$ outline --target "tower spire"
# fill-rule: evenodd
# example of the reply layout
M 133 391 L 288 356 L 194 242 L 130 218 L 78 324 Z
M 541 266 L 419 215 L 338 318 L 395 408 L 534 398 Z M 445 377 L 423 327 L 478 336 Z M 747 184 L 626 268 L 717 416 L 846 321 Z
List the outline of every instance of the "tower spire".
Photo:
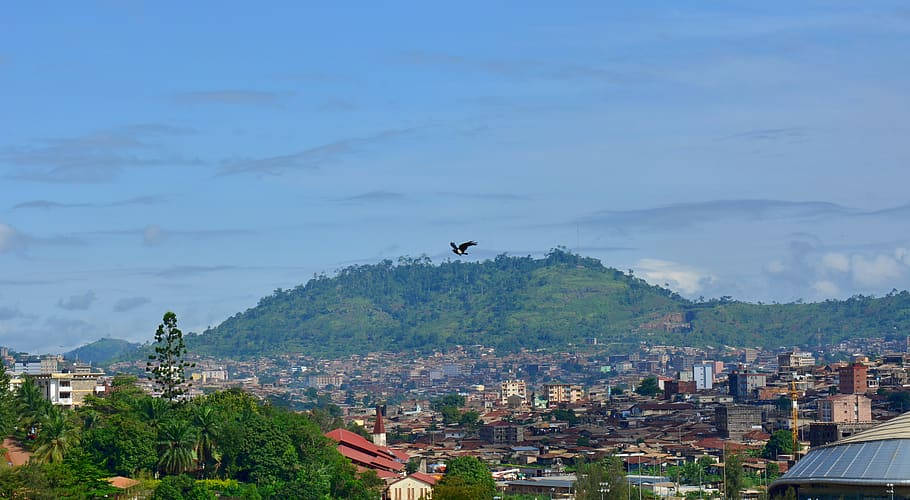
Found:
M 386 434 L 383 423 L 382 406 L 377 405 L 376 410 L 376 419 L 372 434 L 373 443 L 377 446 L 386 446 Z

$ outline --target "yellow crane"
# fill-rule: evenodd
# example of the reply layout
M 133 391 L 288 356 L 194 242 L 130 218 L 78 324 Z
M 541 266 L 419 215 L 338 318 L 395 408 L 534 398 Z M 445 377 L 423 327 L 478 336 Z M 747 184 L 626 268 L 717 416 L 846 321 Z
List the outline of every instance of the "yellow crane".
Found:
M 791 415 L 792 425 L 791 429 L 792 433 L 793 449 L 793 454 L 794 460 L 796 460 L 799 447 L 798 428 L 799 430 L 798 419 L 798 400 L 799 394 L 796 388 L 796 382 L 791 380 L 789 393 L 791 401 Z

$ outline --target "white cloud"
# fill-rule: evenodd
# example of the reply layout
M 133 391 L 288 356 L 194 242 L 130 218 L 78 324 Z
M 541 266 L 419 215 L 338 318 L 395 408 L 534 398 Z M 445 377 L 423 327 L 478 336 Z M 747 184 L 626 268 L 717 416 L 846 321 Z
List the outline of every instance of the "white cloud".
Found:
M 905 265 L 910 266 L 910 251 L 906 248 L 900 247 L 895 250 L 894 255 L 897 260 Z
M 840 294 L 840 289 L 836 284 L 831 281 L 827 280 L 822 280 L 816 282 L 812 284 L 812 288 L 818 296 L 825 298 L 834 298 Z
M 872 258 L 867 258 L 861 255 L 854 255 L 851 262 L 852 266 L 852 275 L 855 282 L 861 285 L 868 286 L 874 286 L 881 285 L 896 281 L 903 273 L 904 269 L 895 259 L 887 255 L 879 255 Z
M 787 267 L 781 260 L 776 259 L 769 262 L 765 267 L 766 271 L 773 274 L 779 274 L 785 271 Z
M 0 253 L 4 253 L 23 248 L 26 244 L 26 238 L 14 228 L 4 223 L 0 223 Z
M 675 288 L 688 295 L 696 293 L 706 285 L 715 281 L 715 276 L 707 274 L 693 268 L 673 262 L 657 259 L 649 259 L 645 258 L 638 261 L 635 267 L 636 272 L 647 281 L 656 284 L 669 284 L 671 288 Z
M 847 255 L 840 253 L 826 253 L 822 258 L 822 263 L 825 268 L 841 272 L 848 272 L 850 268 L 850 260 Z

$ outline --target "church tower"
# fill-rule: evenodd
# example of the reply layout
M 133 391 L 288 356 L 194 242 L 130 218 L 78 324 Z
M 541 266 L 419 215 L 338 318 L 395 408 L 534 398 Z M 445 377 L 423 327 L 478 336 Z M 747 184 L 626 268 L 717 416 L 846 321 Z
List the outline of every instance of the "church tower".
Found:
M 382 410 L 382 406 L 376 406 L 376 419 L 372 434 L 372 441 L 377 446 L 383 447 L 387 446 L 386 441 L 386 433 L 384 428 Z

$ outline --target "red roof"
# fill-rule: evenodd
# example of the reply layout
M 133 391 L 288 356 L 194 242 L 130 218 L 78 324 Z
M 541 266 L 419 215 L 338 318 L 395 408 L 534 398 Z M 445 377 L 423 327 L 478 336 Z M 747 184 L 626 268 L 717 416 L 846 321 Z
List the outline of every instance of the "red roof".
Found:
M 324 434 L 338 443 L 338 451 L 358 465 L 362 465 L 377 470 L 400 471 L 404 469 L 404 464 L 394 460 L 398 457 L 387 448 L 377 446 L 355 433 L 339 428 Z
M 413 472 L 409 477 L 413 478 L 417 480 L 428 484 L 432 486 L 436 483 L 437 479 L 436 477 L 428 474 L 417 472 Z
M 395 456 L 399 461 L 406 462 L 410 459 L 410 455 L 408 455 L 405 451 L 396 449 L 389 449 L 390 452 L 395 455 Z
M 382 410 L 380 406 L 376 406 L 376 419 L 373 430 L 372 434 L 381 434 L 385 433 L 382 417 Z

